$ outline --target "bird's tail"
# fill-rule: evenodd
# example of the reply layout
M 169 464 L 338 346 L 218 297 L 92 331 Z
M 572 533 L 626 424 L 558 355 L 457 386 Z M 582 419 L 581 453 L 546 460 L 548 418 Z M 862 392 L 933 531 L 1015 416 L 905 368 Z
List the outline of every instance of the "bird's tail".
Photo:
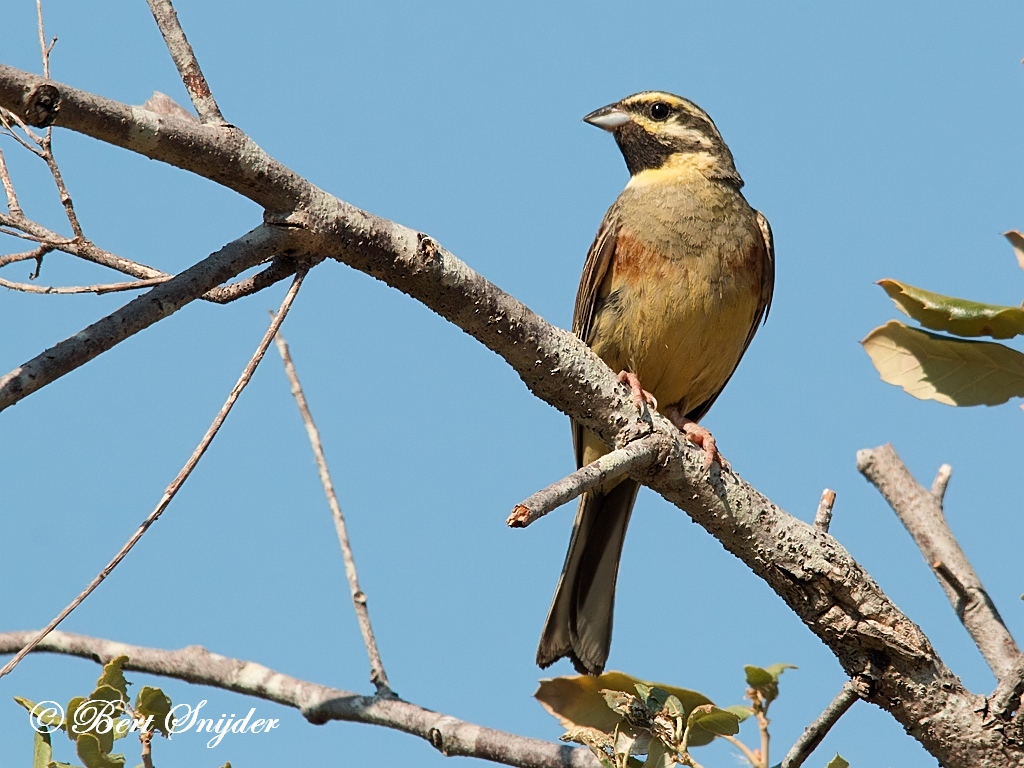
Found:
M 565 563 L 543 631 L 537 653 L 537 663 L 543 669 L 563 657 L 568 657 L 578 672 L 596 675 L 602 673 L 609 654 L 612 629 L 615 586 L 626 529 L 640 484 L 627 478 L 606 492 L 588 492 L 581 497 Z

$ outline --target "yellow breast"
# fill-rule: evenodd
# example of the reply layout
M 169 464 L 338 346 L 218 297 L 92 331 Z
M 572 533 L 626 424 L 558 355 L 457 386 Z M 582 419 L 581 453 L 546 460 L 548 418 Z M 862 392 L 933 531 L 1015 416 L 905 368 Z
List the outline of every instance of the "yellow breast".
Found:
M 601 301 L 589 341 L 594 350 L 614 370 L 631 370 L 658 400 L 660 410 L 677 405 L 686 414 L 716 396 L 735 369 L 759 310 L 765 250 L 756 215 L 736 189 L 695 174 L 675 174 L 650 179 L 639 173 L 616 202 L 616 215 L 620 224 L 612 265 L 600 290 Z

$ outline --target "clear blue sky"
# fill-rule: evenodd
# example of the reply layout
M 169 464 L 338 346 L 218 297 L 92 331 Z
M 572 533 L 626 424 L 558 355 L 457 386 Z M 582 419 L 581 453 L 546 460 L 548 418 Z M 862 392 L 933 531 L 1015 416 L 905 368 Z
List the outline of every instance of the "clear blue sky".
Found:
M 897 312 L 874 281 L 886 276 L 980 300 L 1016 304 L 1024 293 L 1024 278 L 1000 232 L 1023 226 L 1021 128 L 1024 123 L 1024 8 L 1018 3 L 456 3 L 238 3 L 180 0 L 177 9 L 226 116 L 281 161 L 347 201 L 429 233 L 476 269 L 558 325 L 568 326 L 582 260 L 599 220 L 628 177 L 611 137 L 579 121 L 583 114 L 637 90 L 660 88 L 690 97 L 711 113 L 734 152 L 750 201 L 772 220 L 779 276 L 771 317 L 706 422 L 738 472 L 789 512 L 810 520 L 823 486 L 839 492 L 832 531 L 930 637 L 944 659 L 975 692 L 995 684 L 914 546 L 884 502 L 854 469 L 855 450 L 891 441 L 926 485 L 942 461 L 954 465 L 946 514 L 1010 627 L 1024 640 L 1020 573 L 1022 416 L 1016 405 L 965 411 L 917 401 L 879 381 L 857 341 Z M 328 262 L 312 272 L 284 329 L 322 431 L 388 672 L 397 692 L 414 702 L 478 723 L 553 740 L 561 730 L 530 697 L 540 676 L 532 657 L 567 544 L 573 510 L 566 508 L 523 532 L 502 523 L 511 505 L 573 468 L 567 419 L 533 397 L 495 355 L 406 297 L 346 267 Z M 271 352 L 194 477 L 135 552 L 63 628 L 165 649 L 196 644 L 310 680 L 364 692 L 372 690 L 336 543 L 303 430 L 277 358 Z M 1 628 L 40 627 L 90 579 L 151 509 L 218 409 L 283 295 L 284 285 L 226 308 L 196 303 L 0 415 Z M 739 703 L 744 663 L 792 662 L 772 717 L 776 761 L 844 682 L 838 663 L 769 589 L 678 510 L 644 490 L 625 546 L 610 667 L 703 691 L 720 704 Z M 260 210 L 210 182 L 59 130 L 55 145 L 87 232 L 102 247 L 163 269 L 178 271 L 259 223 Z M 447 764 L 426 742 L 378 728 L 336 723 L 313 728 L 293 710 L 171 681 L 159 681 L 176 701 L 210 700 L 210 709 L 283 718 L 273 734 L 230 738 L 210 752 L 194 737 L 156 744 L 158 765 Z M 60 37 L 53 59 L 54 78 L 131 104 L 158 89 L 188 103 L 145 3 L 46 1 L 47 31 Z M 124 303 L 126 296 L 34 296 L 0 295 L 0 368 L 6 371 Z M 39 655 L 0 683 L 0 763 L 28 765 L 32 735 L 12 695 L 58 700 L 89 691 L 99 669 L 87 661 Z M 838 750 L 856 766 L 929 766 L 935 763 L 886 713 L 858 702 L 808 765 L 822 766 Z M 12 0 L 2 10 L 0 61 L 39 71 L 33 2 Z M 53 225 L 61 218 L 42 169 L 4 142 L 26 210 Z M 51 254 L 39 280 L 46 285 L 99 281 L 106 275 Z M 731 749 L 707 748 L 705 765 L 736 766 Z M 23 264 L 3 271 L 12 280 L 27 277 Z

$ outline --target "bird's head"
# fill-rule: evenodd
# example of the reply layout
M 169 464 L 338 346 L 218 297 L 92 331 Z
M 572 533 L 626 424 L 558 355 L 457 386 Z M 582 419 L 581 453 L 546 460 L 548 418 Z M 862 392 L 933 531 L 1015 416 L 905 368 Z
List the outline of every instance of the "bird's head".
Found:
M 612 133 L 617 141 L 631 175 L 635 177 L 640 173 L 680 166 L 690 166 L 713 178 L 721 179 L 742 186 L 742 181 L 735 167 L 732 155 L 711 118 L 698 106 L 689 100 L 666 92 L 647 91 L 632 95 L 597 110 L 582 118 L 587 122 Z

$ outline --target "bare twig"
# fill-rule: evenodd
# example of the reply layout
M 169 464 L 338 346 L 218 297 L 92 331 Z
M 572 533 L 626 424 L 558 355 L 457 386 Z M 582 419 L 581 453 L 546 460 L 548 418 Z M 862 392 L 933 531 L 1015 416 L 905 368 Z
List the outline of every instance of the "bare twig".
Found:
M 38 646 L 37 650 L 81 657 L 103 664 L 121 655 L 129 656 L 125 669 L 165 676 L 191 683 L 205 685 L 256 697 L 298 709 L 310 722 L 320 724 L 333 720 L 365 723 L 390 728 L 420 737 L 448 756 L 470 756 L 520 768 L 598 768 L 597 760 L 587 748 L 556 744 L 491 729 L 428 710 L 397 698 L 366 696 L 305 681 L 277 672 L 257 663 L 220 656 L 195 645 L 173 651 L 137 646 L 55 630 Z M 34 633 L 27 632 L 0 633 L 0 653 L 10 653 L 23 645 Z
M 927 490 L 918 484 L 892 447 L 888 444 L 875 449 L 858 451 L 857 468 L 883 495 L 906 528 L 936 575 L 952 606 L 997 678 L 1001 680 L 1020 656 L 1017 646 L 974 570 L 946 522 L 938 495 Z
M 99 586 L 125 557 L 168 506 L 200 460 L 218 432 L 231 409 L 248 383 L 287 314 L 307 272 L 303 270 L 298 272 L 277 313 L 255 352 L 209 428 L 186 463 L 165 491 L 157 505 L 113 558 L 78 596 L 59 613 L 50 623 L 21 649 L 0 671 L 0 679 L 7 674 Z
M 984 728 L 980 702 L 946 666 L 920 628 L 893 603 L 861 565 L 838 542 L 785 513 L 736 474 L 707 475 L 701 471 L 703 454 L 660 415 L 641 421 L 625 387 L 578 338 L 555 327 L 478 274 L 428 236 L 356 208 L 323 192 L 263 152 L 241 130 L 198 125 L 125 105 L 0 64 L 0 106 L 16 111 L 34 124 L 62 126 L 209 178 L 263 205 L 267 223 L 291 230 L 296 251 L 325 255 L 371 275 L 418 300 L 500 355 L 533 393 L 592 432 L 614 449 L 653 432 L 661 436 L 664 460 L 645 472 L 643 482 L 689 515 L 765 581 L 834 654 L 851 677 L 880 655 L 887 660 L 868 699 L 890 713 L 939 761 L 951 766 L 1006 765 L 1003 735 Z M 36 363 L 41 378 L 32 391 L 92 358 L 65 346 L 48 368 Z M 23 396 L 0 387 L 0 408 Z M 178 300 L 180 289 L 167 295 Z
M 826 488 L 822 493 L 816 513 L 814 521 L 814 527 L 819 530 L 827 533 L 829 529 L 832 517 L 833 507 L 836 497 L 836 492 Z
M 37 260 L 47 253 L 53 250 L 49 245 L 40 245 L 29 251 L 4 255 L 0 257 L 0 267 L 13 263 L 35 259 Z
M 932 495 L 936 497 L 940 505 L 943 503 L 946 490 L 952 474 L 952 467 L 948 464 L 942 464 L 938 470 L 933 482 L 931 489 Z
M 160 284 L 170 280 L 171 276 L 119 283 L 101 284 L 86 286 L 43 286 L 10 281 L 0 278 L 0 287 L 28 293 L 55 295 L 82 294 L 89 293 L 101 294 L 134 290 L 138 290 Z
M 170 0 L 147 0 L 153 15 L 195 108 L 203 124 L 223 125 L 225 121 L 205 79 L 192 48 L 185 35 Z
M 44 77 L 50 79 L 50 75 L 49 56 L 58 38 L 54 37 L 49 45 L 46 44 L 45 39 L 42 8 L 42 4 L 41 0 L 36 0 L 37 12 L 37 21 L 39 41 L 40 46 Z
M 611 452 L 536 493 L 514 507 L 506 522 L 509 527 L 516 528 L 526 527 L 555 509 L 588 491 L 638 469 L 649 466 L 656 461 L 659 448 L 659 440 L 654 436 L 647 436 Z
M 13 185 L 2 149 L 0 149 L 0 185 L 2 185 L 6 196 L 9 216 L 16 219 L 23 217 L 23 213 Z
M 758 754 L 745 745 L 744 743 L 734 736 L 719 734 L 719 737 L 729 742 L 739 749 L 752 767 L 753 768 L 759 768 L 760 763 Z
M 367 605 L 367 597 L 360 587 L 355 563 L 343 514 L 338 501 L 325 457 L 319 432 L 313 419 L 285 339 L 278 333 L 275 338 L 276 345 L 283 361 L 285 371 L 309 438 L 316 463 L 319 477 L 324 489 L 334 522 L 342 553 L 352 601 L 370 664 L 370 678 L 379 695 L 393 695 L 379 652 L 372 628 Z
M 113 346 L 181 308 L 213 287 L 278 252 L 290 242 L 290 234 L 280 228 L 261 226 L 168 281 L 153 288 L 110 315 L 96 322 L 0 378 L 0 411 L 13 404 L 32 392 L 90 360 Z
M 253 276 L 227 285 L 212 289 L 203 295 L 201 299 L 220 304 L 225 304 L 258 292 L 294 274 L 299 266 L 300 262 L 293 258 L 279 257 L 274 259 L 267 268 Z M 322 261 L 324 257 L 309 257 L 302 262 L 311 268 Z
M 52 144 L 49 127 L 43 141 L 42 147 L 44 154 L 44 159 L 56 185 L 59 194 L 59 198 L 76 239 L 84 240 L 85 236 L 81 225 L 77 217 L 71 197 L 52 151 Z
M 823 711 L 816 720 L 807 727 L 787 754 L 778 768 L 799 768 L 819 745 L 828 732 L 849 709 L 859 697 L 858 690 L 858 684 L 852 680 L 848 680 L 834 699 Z

